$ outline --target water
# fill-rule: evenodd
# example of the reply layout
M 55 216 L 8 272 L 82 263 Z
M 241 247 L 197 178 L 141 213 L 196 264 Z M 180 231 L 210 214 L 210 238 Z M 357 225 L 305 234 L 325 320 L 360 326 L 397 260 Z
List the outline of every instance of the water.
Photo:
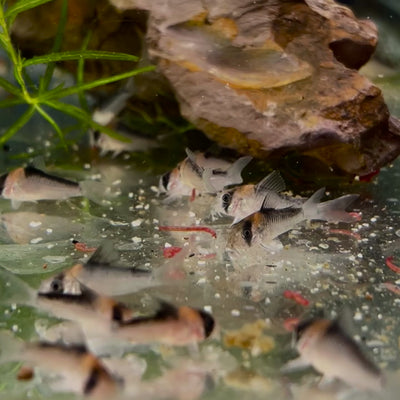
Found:
M 130 376 L 127 385 L 128 398 L 219 399 L 398 399 L 400 328 L 397 322 L 400 303 L 400 276 L 388 267 L 388 257 L 400 265 L 400 212 L 399 161 L 383 169 L 373 182 L 348 185 L 331 192 L 327 199 L 350 193 L 359 193 L 360 197 L 352 208 L 361 214 L 361 220 L 353 224 L 335 225 L 317 222 L 302 224 L 280 238 L 285 246 L 281 253 L 269 254 L 260 248 L 231 260 L 223 250 L 230 222 L 226 219 L 212 220 L 210 212 L 212 197 L 201 197 L 190 203 L 187 199 L 166 205 L 156 193 L 159 177 L 154 159 L 162 153 L 156 151 L 143 155 L 122 155 L 115 159 L 94 157 L 88 152 L 83 154 L 74 148 L 68 155 L 52 146 L 52 134 L 44 122 L 35 118 L 10 144 L 10 151 L 1 153 L 0 164 L 3 170 L 16 166 L 42 153 L 50 172 L 79 181 L 96 179 L 101 182 L 101 190 L 94 194 L 95 201 L 79 198 L 58 202 L 25 203 L 17 210 L 12 209 L 9 200 L 0 199 L 0 328 L 26 341 L 35 341 L 41 336 L 50 341 L 62 322 L 30 305 L 25 284 L 36 290 L 41 281 L 90 256 L 75 249 L 72 241 L 77 240 L 92 248 L 112 239 L 124 265 L 154 270 L 161 278 L 164 285 L 124 294 L 118 298 L 140 313 L 146 314 L 154 310 L 159 298 L 176 304 L 202 308 L 212 313 L 217 322 L 217 332 L 196 349 L 176 348 L 156 345 L 144 346 L 117 355 L 112 364 Z M 292 335 L 287 328 L 291 320 L 311 316 L 333 318 L 345 316 L 345 328 L 355 339 L 368 357 L 381 367 L 387 378 L 387 388 L 381 393 L 375 394 L 356 391 L 339 382 L 320 382 L 321 376 L 311 369 L 290 373 L 281 373 L 281 368 L 297 355 L 292 346 Z M 19 363 L 0 364 L 0 398 L 71 399 L 74 395 L 54 393 L 48 375 L 39 375 L 29 382 L 16 380 Z M 364 73 L 382 87 L 392 112 L 399 117 L 398 69 L 384 67 L 379 60 L 364 68 Z M 188 233 L 160 231 L 158 227 L 166 225 L 206 226 L 216 230 L 216 239 L 206 232 Z M 299 304 L 283 294 L 288 290 L 300 293 L 309 304 Z M 164 248 L 174 246 L 184 249 L 173 258 L 164 258 Z M 7 125 L 8 114 L 1 110 L 2 122 Z

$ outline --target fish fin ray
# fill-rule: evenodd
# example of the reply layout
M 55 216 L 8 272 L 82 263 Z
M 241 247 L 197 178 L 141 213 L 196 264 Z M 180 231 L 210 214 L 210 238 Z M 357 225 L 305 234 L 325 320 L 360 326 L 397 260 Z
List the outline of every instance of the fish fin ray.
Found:
M 249 156 L 244 156 L 235 161 L 228 169 L 227 171 L 227 175 L 228 183 L 224 186 L 227 186 L 235 184 L 240 184 L 244 181 L 241 175 L 243 169 L 249 164 L 253 157 Z
M 211 182 L 211 178 L 213 173 L 213 170 L 209 168 L 206 168 L 203 173 L 202 176 L 202 177 L 206 191 L 210 193 L 217 193 L 217 191 Z
M 35 303 L 36 293 L 34 289 L 33 289 L 19 277 L 11 272 L 7 269 L 1 266 L 0 267 L 0 304 L 9 304 L 14 303 L 27 305 L 31 305 Z
M 4 363 L 18 359 L 18 354 L 22 352 L 24 345 L 23 341 L 13 336 L 10 331 L 2 330 L 0 332 L 0 341 L 1 345 L 0 356 L 0 363 Z
M 195 153 L 190 150 L 189 148 L 185 148 L 185 151 L 187 155 L 188 161 L 189 159 L 190 164 L 195 172 L 200 178 L 201 176 L 202 178 L 204 169 L 201 166 L 200 167 L 196 161 L 196 157 Z
M 18 209 L 21 206 L 22 202 L 22 201 L 17 200 L 13 199 L 11 199 L 11 205 L 14 210 Z
M 273 171 L 258 183 L 255 188 L 255 192 L 257 197 L 259 196 L 263 196 L 265 192 L 272 191 L 278 193 L 283 191 L 286 189 L 286 185 L 282 177 L 279 172 L 279 171 L 274 170 L 276 171 Z
M 346 212 L 346 208 L 350 206 L 360 195 L 354 194 L 349 194 L 340 197 L 336 199 L 331 200 L 318 204 L 318 213 L 322 216 L 324 220 L 331 222 L 345 222 L 349 223 L 357 221 L 357 217 L 350 214 L 351 213 Z
M 38 170 L 42 171 L 46 169 L 45 160 L 44 162 L 44 157 L 40 155 L 33 158 L 33 160 L 29 163 L 30 167 L 32 167 Z
M 105 241 L 100 245 L 90 258 L 86 264 L 86 265 L 91 267 L 102 266 L 114 266 L 120 264 L 120 257 L 118 253 L 115 249 L 115 243 L 112 241 Z
M 164 300 L 158 299 L 159 307 L 154 317 L 154 318 L 158 320 L 175 319 L 178 317 L 178 308 L 172 304 Z
M 310 364 L 303 359 L 302 357 L 299 357 L 289 361 L 282 367 L 281 366 L 280 372 L 285 373 L 290 373 L 305 369 L 306 368 L 310 367 Z
M 324 187 L 319 189 L 309 198 L 306 201 L 303 205 L 303 210 L 305 218 L 310 220 L 314 219 L 319 220 L 324 220 L 323 215 L 319 212 L 320 210 L 318 207 L 319 203 L 325 192 L 325 188 Z

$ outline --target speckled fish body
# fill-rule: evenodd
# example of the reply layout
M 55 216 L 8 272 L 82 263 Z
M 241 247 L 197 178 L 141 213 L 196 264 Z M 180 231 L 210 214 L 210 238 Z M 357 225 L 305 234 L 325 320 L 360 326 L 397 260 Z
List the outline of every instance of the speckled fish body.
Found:
M 264 208 L 265 203 L 271 205 L 270 196 L 266 197 L 261 210 L 245 218 L 232 226 L 228 236 L 227 247 L 228 250 L 239 251 L 250 247 L 256 244 L 260 244 L 267 247 L 280 235 L 292 229 L 298 224 L 305 220 L 323 220 L 333 222 L 352 222 L 357 219 L 344 209 L 356 199 L 359 195 L 348 195 L 322 203 L 318 203 L 324 192 L 323 188 L 317 191 L 306 201 L 300 207 L 295 205 L 290 207 L 276 209 L 272 208 Z
M 233 224 L 258 211 L 262 208 L 280 209 L 290 207 L 296 207 L 298 208 L 302 206 L 303 200 L 279 194 L 285 189 L 285 184 L 278 171 L 273 171 L 256 185 L 243 185 L 223 191 L 217 195 L 217 201 L 213 211 L 218 214 L 224 214 L 234 218 Z

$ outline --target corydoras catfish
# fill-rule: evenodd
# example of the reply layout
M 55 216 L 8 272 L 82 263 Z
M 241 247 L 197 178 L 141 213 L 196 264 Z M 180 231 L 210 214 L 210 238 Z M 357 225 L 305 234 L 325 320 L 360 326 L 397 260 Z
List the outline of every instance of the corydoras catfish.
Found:
M 135 318 L 129 321 L 122 321 L 117 323 L 113 333 L 118 337 L 129 341 L 135 344 L 158 343 L 177 346 L 183 346 L 195 344 L 209 337 L 212 333 L 215 326 L 215 322 L 212 315 L 202 310 L 184 306 L 178 307 L 161 300 L 159 309 L 154 315 Z
M 118 393 L 120 389 L 120 384 L 109 372 L 101 362 L 83 346 L 70 346 L 43 342 L 33 343 L 24 343 L 13 337 L 7 332 L 0 332 L 0 340 L 2 345 L 1 350 L 1 362 L 22 361 L 32 367 L 38 368 L 45 373 L 56 375 L 58 379 L 51 383 L 52 389 L 57 392 L 72 392 L 92 398 L 101 399 L 105 399 L 114 398 Z M 27 379 L 21 372 L 18 379 Z M 25 373 L 29 367 L 25 367 Z
M 187 158 L 180 162 L 174 170 L 165 174 L 161 177 L 159 186 L 160 192 L 166 192 L 171 199 L 190 195 L 194 192 L 199 194 L 202 193 L 215 193 L 230 185 L 239 184 L 243 182 L 241 175 L 243 168 L 250 162 L 252 158 L 248 156 L 240 158 L 232 164 L 220 159 L 212 158 L 207 158 L 203 153 L 193 153 L 190 149 L 186 149 Z
M 0 286 L 1 302 L 22 304 L 41 309 L 58 318 L 74 321 L 79 324 L 86 337 L 88 335 L 105 337 L 109 336 L 113 321 L 120 321 L 132 319 L 133 313 L 131 309 L 111 298 L 100 294 L 92 290 L 73 278 L 65 279 L 61 276 L 58 278 L 52 277 L 42 282 L 37 292 L 15 275 L 1 268 L 0 269 Z
M 302 205 L 303 201 L 302 199 L 281 195 L 279 193 L 285 190 L 285 183 L 280 175 L 278 171 L 273 171 L 256 185 L 251 184 L 243 185 L 222 191 L 217 196 L 217 200 L 213 210 L 214 214 L 228 215 L 234 218 L 233 225 L 244 218 L 260 210 L 262 206 L 279 209 L 295 206 L 298 207 Z
M 129 98 L 134 95 L 135 89 L 133 80 L 129 79 L 125 85 L 119 90 L 117 94 L 108 101 L 102 106 L 95 109 L 92 116 L 93 121 L 100 125 L 109 127 L 115 130 L 124 140 L 119 140 L 98 130 L 91 132 L 91 143 L 100 149 L 100 155 L 104 155 L 110 151 L 113 157 L 118 156 L 121 152 L 128 151 L 145 151 L 158 146 L 156 141 L 152 139 L 136 133 L 121 125 L 118 121 L 119 114 L 126 108 Z
M 53 279 L 62 280 L 67 280 L 73 278 L 77 279 L 81 283 L 97 292 L 107 296 L 116 296 L 135 292 L 145 288 L 157 286 L 162 283 L 158 276 L 154 273 L 148 270 L 134 267 L 127 267 L 121 266 L 120 257 L 114 249 L 114 243 L 111 241 L 102 243 L 97 249 L 86 263 L 79 263 L 66 270 L 61 274 L 56 275 Z
M 6 199 L 10 199 L 14 208 L 18 207 L 20 203 L 25 201 L 29 202 L 41 200 L 64 200 L 73 197 L 78 197 L 83 195 L 81 186 L 77 183 L 69 180 L 48 174 L 37 168 L 31 166 L 24 168 L 18 168 L 0 177 L 0 192 L 2 197 Z
M 337 378 L 356 388 L 363 390 L 379 391 L 383 388 L 384 379 L 382 374 L 378 367 L 373 364 L 361 351 L 358 344 L 347 334 L 336 320 L 333 321 L 325 319 L 312 319 L 301 322 L 296 329 L 296 348 L 299 353 L 300 357 L 289 362 L 283 369 L 289 371 L 292 369 L 304 366 L 312 366 L 326 378 Z
M 354 201 L 358 198 L 358 195 L 346 195 L 339 198 L 321 203 L 319 202 L 324 193 L 324 188 L 321 188 L 302 204 L 297 206 L 295 205 L 284 208 L 275 208 L 273 198 L 267 194 L 261 210 L 248 216 L 231 227 L 228 238 L 227 245 L 228 251 L 240 251 L 258 244 L 266 248 L 275 247 L 281 243 L 274 239 L 280 235 L 292 229 L 298 224 L 306 220 L 321 220 L 331 222 L 355 222 L 357 218 L 344 210 Z M 278 198 L 278 205 L 280 201 Z

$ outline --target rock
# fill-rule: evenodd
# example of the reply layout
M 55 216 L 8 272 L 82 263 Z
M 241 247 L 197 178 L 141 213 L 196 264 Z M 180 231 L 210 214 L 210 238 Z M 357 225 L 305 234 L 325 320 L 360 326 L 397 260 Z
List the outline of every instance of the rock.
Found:
M 368 174 L 394 159 L 400 152 L 400 131 L 397 123 L 390 116 L 380 90 L 356 71 L 367 62 L 374 50 L 377 42 L 377 31 L 373 22 L 357 20 L 349 9 L 330 0 L 267 0 L 254 2 L 249 0 L 161 0 L 150 2 L 143 0 L 111 0 L 122 9 L 139 7 L 150 11 L 147 36 L 150 54 L 157 63 L 160 71 L 169 81 L 179 101 L 182 114 L 219 144 L 273 163 L 279 163 L 286 155 L 294 153 L 317 159 L 332 170 L 361 175 Z

